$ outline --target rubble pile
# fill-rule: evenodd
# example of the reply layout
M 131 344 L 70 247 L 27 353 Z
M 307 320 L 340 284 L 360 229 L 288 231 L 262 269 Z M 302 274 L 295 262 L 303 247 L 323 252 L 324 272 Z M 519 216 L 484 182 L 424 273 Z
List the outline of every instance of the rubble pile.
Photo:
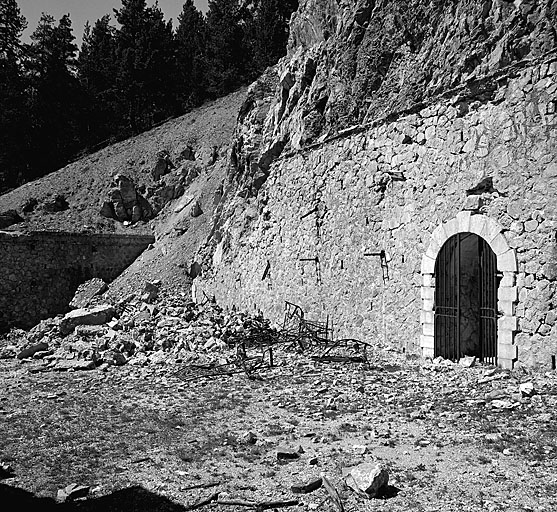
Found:
M 39 359 L 45 363 L 45 369 L 60 370 L 79 370 L 120 366 L 125 364 L 140 365 L 156 364 L 225 362 L 234 357 L 237 346 L 246 340 L 253 345 L 258 340 L 263 346 L 267 340 L 275 340 L 277 331 L 267 319 L 242 312 L 224 310 L 215 303 L 208 301 L 202 305 L 192 302 L 184 294 L 160 296 L 158 291 L 160 283 L 148 283 L 140 297 L 131 296 L 114 305 L 100 303 L 94 306 L 73 310 L 65 315 L 43 321 L 28 332 L 14 329 L 0 341 L 0 358 Z

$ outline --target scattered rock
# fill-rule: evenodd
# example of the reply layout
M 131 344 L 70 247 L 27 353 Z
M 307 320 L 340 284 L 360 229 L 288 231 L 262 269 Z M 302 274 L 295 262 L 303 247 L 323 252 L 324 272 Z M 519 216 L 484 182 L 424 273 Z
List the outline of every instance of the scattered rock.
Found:
M 109 200 L 103 201 L 100 210 L 100 214 L 105 217 L 114 219 L 124 223 L 134 223 L 140 220 L 148 220 L 154 217 L 154 213 L 153 209 L 147 200 L 136 189 L 132 180 L 123 174 L 117 174 L 114 178 L 114 185 L 109 194 Z
M 203 214 L 203 212 L 199 200 L 196 200 L 192 206 L 190 212 L 191 217 L 195 218 L 198 217 Z
M 149 303 L 153 301 L 158 297 L 160 289 L 161 283 L 159 280 L 152 282 L 146 282 L 141 297 L 141 301 Z
M 71 360 L 66 359 L 62 359 L 55 362 L 55 363 L 52 367 L 53 370 L 58 371 L 86 371 L 95 369 L 96 365 L 94 360 L 87 360 L 89 361 L 75 359 Z
M 492 408 L 498 409 L 507 410 L 513 409 L 521 405 L 517 402 L 512 402 L 508 400 L 493 400 L 491 403 Z
M 323 482 L 322 478 L 317 478 L 308 481 L 304 483 L 297 483 L 291 486 L 291 491 L 296 494 L 305 494 L 310 493 L 318 489 L 322 486 Z
M 363 445 L 355 445 L 352 447 L 355 454 L 363 455 L 364 454 L 367 452 L 367 446 Z
M 185 159 L 183 160 L 195 161 L 195 152 L 192 146 L 191 145 L 187 145 L 180 153 L 180 158 Z
M 377 496 L 380 490 L 388 484 L 389 475 L 387 469 L 380 464 L 364 463 L 357 466 L 349 468 L 343 468 L 342 472 L 345 479 L 346 484 L 361 495 L 371 498 Z
M 76 499 L 82 498 L 87 496 L 90 490 L 90 486 L 84 486 L 76 484 L 71 484 L 63 488 L 58 490 L 57 495 L 57 501 L 62 502 L 72 501 Z
M 39 343 L 31 346 L 24 349 L 18 353 L 17 358 L 20 359 L 31 358 L 37 353 L 42 351 L 46 351 L 48 348 L 48 344 L 43 342 Z
M 464 367 L 466 368 L 470 368 L 474 366 L 476 362 L 476 357 L 474 356 L 465 356 L 459 360 L 459 364 Z
M 70 207 L 64 195 L 58 194 L 53 199 L 48 199 L 42 203 L 41 207 L 43 211 L 51 213 L 62 212 L 68 210 Z
M 519 389 L 522 396 L 523 397 L 529 397 L 533 396 L 536 393 L 533 382 L 526 382 L 519 385 Z
M 106 327 L 102 325 L 79 325 L 75 327 L 74 332 L 77 336 L 81 336 L 86 338 L 95 337 L 103 336 L 106 332 Z
M 277 459 L 280 460 L 292 460 L 300 458 L 300 454 L 297 450 L 285 447 L 279 447 L 277 450 Z
M 121 352 L 117 350 L 107 350 L 103 355 L 102 362 L 112 366 L 120 366 L 125 365 L 127 361 L 125 356 Z
M 250 431 L 246 431 L 248 432 L 244 432 L 239 438 L 239 441 L 243 444 L 254 444 L 257 442 L 257 438 L 256 434 Z

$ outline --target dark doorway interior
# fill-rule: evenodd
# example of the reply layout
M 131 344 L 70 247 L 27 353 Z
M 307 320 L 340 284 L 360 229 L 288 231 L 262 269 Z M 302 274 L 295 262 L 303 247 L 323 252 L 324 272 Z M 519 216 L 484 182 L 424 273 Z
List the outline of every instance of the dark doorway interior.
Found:
M 481 361 L 492 364 L 497 363 L 497 283 L 496 256 L 484 239 L 472 233 L 460 233 L 448 239 L 441 249 L 437 258 L 435 270 L 435 356 L 441 356 L 448 359 L 457 360 L 464 356 L 475 356 Z

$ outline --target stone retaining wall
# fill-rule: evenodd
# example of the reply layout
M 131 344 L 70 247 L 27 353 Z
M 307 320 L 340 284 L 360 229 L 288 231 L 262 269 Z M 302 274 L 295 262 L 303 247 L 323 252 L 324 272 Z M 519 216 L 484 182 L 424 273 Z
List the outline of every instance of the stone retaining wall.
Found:
M 500 342 L 499 362 L 506 367 L 517 362 L 551 369 L 557 353 L 557 111 L 557 60 L 550 58 L 493 81 L 495 92 L 465 101 L 458 97 L 445 98 L 412 114 L 324 144 L 273 163 L 270 176 L 256 199 L 246 200 L 222 229 L 211 267 L 196 284 L 220 301 L 262 311 L 280 322 L 285 300 L 299 304 L 311 318 L 324 320 L 327 313 L 333 318 L 337 337 L 363 338 L 380 346 L 394 346 L 409 351 L 433 356 L 431 343 L 434 294 L 433 268 L 440 242 L 454 232 L 478 230 L 497 254 L 502 280 L 499 288 Z
M 115 278 L 138 257 L 149 244 L 154 242 L 154 238 L 150 236 L 95 235 L 47 232 L 26 233 L 0 232 L 0 329 L 4 330 L 11 326 L 30 327 L 42 319 L 67 311 L 69 303 L 80 283 L 97 276 L 108 282 Z

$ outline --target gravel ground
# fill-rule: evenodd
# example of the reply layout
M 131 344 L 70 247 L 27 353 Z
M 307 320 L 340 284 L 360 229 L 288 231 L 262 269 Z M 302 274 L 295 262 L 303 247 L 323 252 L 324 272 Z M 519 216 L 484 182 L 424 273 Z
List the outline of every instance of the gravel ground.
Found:
M 39 361 L 0 360 L 0 461 L 10 465 L 16 475 L 0 483 L 0 502 L 13 503 L 14 511 L 30 504 L 41 510 L 182 510 L 218 492 L 220 500 L 279 501 L 297 499 L 300 505 L 283 510 L 337 510 L 323 487 L 305 496 L 291 493 L 291 485 L 323 475 L 336 487 L 347 511 L 552 511 L 557 509 L 556 436 L 557 373 L 543 375 L 504 371 L 481 366 L 468 368 L 448 362 L 414 360 L 392 351 L 371 354 L 369 364 L 317 362 L 304 355 L 277 353 L 278 367 L 262 372 L 259 380 L 249 380 L 242 374 L 185 382 L 186 368 L 178 363 L 140 366 L 110 367 L 107 371 L 43 372 Z M 379 462 L 389 469 L 389 486 L 380 498 L 364 499 L 345 486 L 340 469 L 363 462 Z M 69 504 L 55 503 L 57 490 L 73 483 L 92 487 L 87 499 Z M 300 457 L 289 462 L 276 459 L 281 446 L 301 451 Z M 218 510 L 250 510 L 244 507 L 212 503 L 203 508 Z M 532 382 L 535 394 L 525 398 L 518 388 L 522 382 Z

